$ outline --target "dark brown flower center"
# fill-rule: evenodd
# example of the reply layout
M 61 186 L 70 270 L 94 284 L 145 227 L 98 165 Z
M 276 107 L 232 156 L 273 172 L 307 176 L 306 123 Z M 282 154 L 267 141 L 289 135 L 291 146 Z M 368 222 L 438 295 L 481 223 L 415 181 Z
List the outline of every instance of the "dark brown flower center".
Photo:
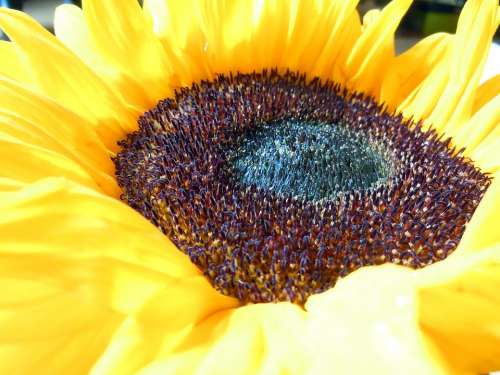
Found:
M 225 76 L 180 90 L 174 99 L 163 101 L 139 119 L 139 130 L 120 142 L 122 149 L 115 159 L 117 179 L 123 190 L 123 199 L 159 227 L 208 277 L 217 290 L 246 302 L 293 301 L 301 304 L 311 295 L 333 287 L 337 279 L 363 266 L 391 262 L 417 268 L 445 258 L 455 249 L 469 220 L 491 180 L 432 130 L 424 131 L 421 126 L 387 111 L 368 97 L 347 91 L 330 82 L 309 81 L 303 76 L 288 72 L 282 75 L 272 71 L 259 74 L 241 74 Z

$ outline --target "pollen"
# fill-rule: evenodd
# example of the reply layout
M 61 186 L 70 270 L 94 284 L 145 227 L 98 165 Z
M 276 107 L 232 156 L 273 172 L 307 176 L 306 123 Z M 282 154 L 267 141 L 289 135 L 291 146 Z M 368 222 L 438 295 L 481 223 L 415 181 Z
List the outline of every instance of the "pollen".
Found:
M 118 182 L 123 191 L 122 199 L 161 229 L 203 272 L 217 290 L 247 303 L 289 301 L 301 304 L 311 295 L 333 287 L 338 279 L 361 267 L 389 262 L 419 269 L 446 258 L 457 246 L 467 224 L 492 180 L 453 147 L 451 139 L 444 139 L 433 130 L 424 130 L 421 125 L 392 112 L 365 95 L 348 91 L 333 82 L 310 79 L 296 73 L 271 70 L 259 73 L 221 75 L 212 81 L 205 81 L 177 91 L 174 98 L 163 100 L 139 119 L 139 129 L 120 142 L 121 150 L 114 159 Z
M 253 185 L 282 196 L 288 195 L 309 200 L 334 199 L 338 193 L 345 191 L 368 189 L 384 183 L 396 168 L 392 155 L 375 142 L 366 142 L 369 138 L 366 134 L 350 131 L 347 127 L 330 124 L 305 122 L 285 120 L 263 125 L 256 130 L 247 134 L 241 143 L 228 148 L 229 164 L 233 165 L 232 173 L 244 185 Z

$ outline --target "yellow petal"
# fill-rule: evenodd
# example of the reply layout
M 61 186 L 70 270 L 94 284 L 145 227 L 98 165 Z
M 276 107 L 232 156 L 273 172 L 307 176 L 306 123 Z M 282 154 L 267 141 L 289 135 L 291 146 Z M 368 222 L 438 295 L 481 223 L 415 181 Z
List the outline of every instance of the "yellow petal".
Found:
M 149 97 L 149 107 L 153 107 L 157 101 L 168 96 L 172 92 L 171 79 L 172 69 L 169 64 L 164 50 L 158 38 L 154 35 L 152 25 L 145 16 L 139 3 L 134 0 L 123 0 L 119 2 L 112 2 L 97 0 L 83 1 L 83 11 L 92 44 L 98 53 L 111 64 L 117 67 L 126 81 L 135 82 L 131 89 L 137 86 L 145 88 L 144 93 Z M 102 27 L 103 23 L 107 27 Z
M 16 192 L 0 192 L 0 207 L 2 214 L 0 221 L 0 246 L 4 256 L 9 253 L 13 263 L 22 264 L 32 258 L 37 266 L 29 270 L 30 276 L 36 279 L 52 276 L 43 270 L 43 262 L 54 258 L 54 271 L 57 264 L 66 261 L 74 264 L 75 272 L 61 268 L 59 277 L 61 282 L 72 281 L 71 277 L 107 282 L 109 286 L 95 289 L 103 303 L 119 311 L 129 312 L 142 303 L 153 292 L 164 285 L 173 278 L 198 275 L 199 271 L 157 228 L 138 213 L 123 203 L 60 178 L 43 180 Z M 89 271 L 85 273 L 78 271 L 79 264 L 88 266 Z
M 377 21 L 380 16 L 380 9 L 371 9 L 365 13 L 363 17 L 363 30 L 367 28 L 368 26 L 376 21 Z
M 101 358 L 97 363 L 92 374 L 117 374 L 121 375 L 135 374 L 155 361 L 164 358 L 169 358 L 177 353 L 188 352 L 199 347 L 204 348 L 215 341 L 218 333 L 225 328 L 226 323 L 223 317 L 227 316 L 234 307 L 238 306 L 238 300 L 223 296 L 217 292 L 213 288 L 203 276 L 185 277 L 169 284 L 149 299 L 135 315 L 130 317 L 119 329 Z
M 1 177 L 0 178 L 0 191 L 7 192 L 14 192 L 26 186 L 25 185 L 25 184 L 17 180 L 9 178 Z
M 400 374 L 403 370 L 404 374 L 450 374 L 449 369 L 444 361 L 433 350 L 419 330 L 417 316 L 418 303 L 415 292 L 412 270 L 392 265 L 361 268 L 338 282 L 334 288 L 324 293 L 310 297 L 305 306 L 311 321 L 309 334 L 306 338 L 312 347 L 314 358 L 313 366 L 309 374 L 330 374 L 333 368 L 339 374 Z
M 124 315 L 132 313 L 159 290 L 178 283 L 179 278 L 198 277 L 199 271 L 150 223 L 122 203 L 60 179 L 47 179 L 21 189 L 0 192 L 0 286 L 3 291 L 0 307 L 0 373 L 31 374 L 35 373 L 66 374 L 70 368 L 72 374 L 87 374 L 101 355 Z M 180 297 L 189 298 L 189 293 L 196 292 L 196 286 L 192 285 Z
M 415 119 L 419 121 L 423 121 L 426 126 L 431 126 L 438 130 L 442 130 L 442 123 L 440 127 L 436 123 L 431 123 L 428 119 L 432 110 L 440 98 L 440 96 L 436 94 L 442 92 L 447 82 L 448 67 L 443 63 L 436 65 L 423 81 L 405 98 L 399 106 L 398 110 L 403 113 L 406 117 Z M 449 52 L 449 47 L 444 60 L 447 60 Z
M 171 17 L 171 10 L 169 9 L 168 0 L 143 0 L 143 8 L 145 12 L 145 16 L 149 18 L 149 22 L 152 22 L 154 33 L 160 37 L 167 37 L 172 26 L 173 23 L 178 22 L 177 32 L 178 30 L 177 41 L 184 41 L 187 37 L 187 29 L 186 25 L 190 24 L 189 20 L 186 20 L 187 16 L 183 18 Z M 183 5 L 183 10 L 187 11 L 188 7 L 186 4 L 191 2 L 187 1 L 182 3 L 178 3 L 179 5 Z M 183 42 L 180 42 L 180 46 L 182 46 Z M 184 14 L 188 15 L 189 13 Z
M 70 368 L 72 374 L 87 374 L 106 345 L 112 333 L 121 319 L 120 315 L 93 301 L 89 291 L 72 289 L 61 283 L 54 277 L 47 276 L 45 280 L 27 279 L 30 275 L 29 271 L 20 271 L 34 265 L 31 261 L 26 264 L 17 263 L 14 270 L 5 266 L 15 267 L 11 263 L 2 259 L 0 285 L 4 291 L 0 305 L 0 371 L 5 374 L 33 374 L 37 373 L 58 374 L 67 374 Z M 17 298 L 11 300 L 12 295 Z
M 8 162 L 1 163 L 0 172 L 4 177 L 13 179 L 23 183 L 28 183 L 35 182 L 48 176 L 63 176 L 73 181 L 94 189 L 99 189 L 93 180 L 78 164 L 59 153 L 19 141 L 5 135 L 0 135 L 0 159 Z
M 472 112 L 475 113 L 479 110 L 496 96 L 500 94 L 500 74 L 497 75 L 484 82 L 481 86 L 477 88 L 475 96 L 474 104 Z
M 255 2 L 254 34 L 249 42 L 252 53 L 256 55 L 257 63 L 256 68 L 264 69 L 274 65 L 281 69 L 286 63 L 286 67 L 291 61 L 287 57 L 287 53 L 286 49 L 288 40 L 288 45 L 293 45 L 294 25 L 297 27 L 298 18 L 302 8 L 300 4 L 284 0 L 273 2 Z M 297 16 L 294 23 L 292 16 L 292 6 L 298 6 Z M 295 51 L 303 52 L 299 46 L 295 44 Z M 303 71 L 308 72 L 308 68 L 304 63 Z M 305 28 L 301 30 L 306 34 L 310 28 Z M 315 53 L 314 46 L 311 46 L 311 53 Z M 316 9 L 313 5 L 308 8 Z
M 290 303 L 249 305 L 237 308 L 229 303 L 225 310 L 215 310 L 210 301 L 219 298 L 215 292 L 208 290 L 191 301 L 181 296 L 180 307 L 167 305 L 163 302 L 178 296 L 166 291 L 150 301 L 138 315 L 124 324 L 113 341 L 118 343 L 111 346 L 95 369 L 94 374 L 128 374 L 137 373 L 152 374 L 156 372 L 164 374 L 246 374 L 250 375 L 263 374 L 304 374 L 310 363 L 309 353 L 304 350 L 306 327 L 306 313 L 299 307 Z M 179 295 L 185 294 L 184 288 L 192 288 L 189 283 L 177 285 Z
M 311 3 L 298 1 L 293 3 L 293 7 L 291 8 L 289 37 L 286 43 L 286 48 L 282 55 L 276 57 L 284 67 L 306 73 L 311 77 L 318 76 L 325 79 L 330 79 L 335 66 L 343 69 L 347 58 L 343 52 L 347 47 L 351 50 L 353 39 L 359 37 L 361 31 L 358 18 L 353 20 L 352 16 L 356 11 L 357 1 L 335 1 L 316 1 L 311 7 Z M 266 20 L 262 20 L 262 29 L 267 28 Z M 261 38 L 267 38 L 264 31 Z
M 454 62 L 450 70 L 450 81 L 442 99 L 436 107 L 430 121 L 440 124 L 446 122 L 445 132 L 453 136 L 464 122 L 471 116 L 476 93 L 489 52 L 493 36 L 498 26 L 497 15 L 498 2 L 494 0 L 468 1 L 458 22 L 455 40 L 455 49 L 451 56 Z
M 76 165 L 77 170 L 83 169 L 94 180 L 94 184 L 108 194 L 114 196 L 119 196 L 119 189 L 114 178 L 114 167 L 110 157 L 110 153 L 99 139 L 92 125 L 88 121 L 66 109 L 43 95 L 38 94 L 11 80 L 0 77 L 0 134 L 13 138 L 23 144 L 25 153 L 31 144 L 39 155 L 60 154 L 66 159 L 71 159 Z M 20 157 L 16 158 L 15 150 L 11 149 L 12 153 L 8 158 L 14 162 L 10 164 L 10 168 L 14 168 L 14 163 L 19 163 L 19 173 L 24 174 L 22 164 L 25 160 Z M 36 177 L 46 177 L 51 175 L 48 168 L 44 170 L 44 164 L 33 165 L 39 172 Z M 51 174 L 55 176 L 62 175 L 70 178 L 68 174 Z M 5 162 L 0 169 L 8 167 Z M 29 181 L 33 181 L 37 178 L 33 176 Z
M 229 2 L 190 1 L 182 5 L 169 2 L 169 8 L 172 12 L 171 18 L 178 16 L 192 8 L 193 13 L 188 16 L 189 20 L 185 25 L 180 27 L 181 33 L 189 32 L 188 37 L 181 49 L 193 60 L 198 60 L 199 68 L 196 70 L 206 72 L 204 78 L 213 78 L 214 73 L 227 73 L 231 71 L 245 71 L 253 65 L 255 70 L 261 66 L 260 57 L 256 55 L 256 50 L 252 51 L 252 47 L 248 42 L 255 38 L 253 27 L 254 21 L 258 7 L 256 3 L 236 0 Z M 252 52 L 255 56 L 254 61 L 249 65 Z M 174 46 L 178 45 L 175 41 L 170 41 Z
M 333 71 L 336 75 L 332 78 L 340 80 L 346 75 L 339 72 L 343 69 L 352 45 L 361 32 L 359 18 L 355 9 L 357 1 L 317 1 L 312 4 L 298 1 L 254 2 L 243 0 L 227 2 L 206 2 L 197 0 L 184 2 L 149 0 L 145 2 L 145 9 L 153 21 L 155 29 L 167 50 L 182 51 L 183 59 L 180 74 L 181 80 L 187 84 L 200 79 L 212 78 L 215 73 L 242 72 L 250 72 L 273 67 L 296 70 L 330 79 Z M 185 80 L 188 75 L 192 76 L 192 80 Z M 178 59 L 178 55 L 171 58 Z
M 71 4 L 63 4 L 56 8 L 54 16 L 54 28 L 55 34 L 60 41 L 74 53 L 78 56 L 85 62 L 95 64 L 94 69 L 99 70 L 106 71 L 106 69 L 113 69 L 106 62 L 93 48 L 90 38 L 89 31 L 84 18 L 83 13 L 81 8 Z
M 198 365 L 207 354 L 208 348 L 206 347 L 202 347 L 179 353 L 174 353 L 166 358 L 154 360 L 148 363 L 138 374 L 143 375 L 155 375 L 159 374 L 166 375 L 189 375 L 196 374 L 196 370 Z M 96 371 L 94 372 L 98 374 L 100 372 Z
M 68 368 L 75 374 L 87 374 L 101 356 L 124 316 L 135 312 L 160 290 L 175 288 L 185 280 L 200 279 L 199 272 L 155 227 L 127 206 L 115 200 L 60 179 L 48 179 L 19 190 L 0 193 L 0 209 L 2 213 L 0 220 L 0 286 L 4 291 L 0 307 L 0 372 L 25 374 L 38 373 L 40 369 L 49 374 L 67 374 Z M 192 283 L 175 296 L 175 306 L 182 299 L 193 300 L 193 294 L 211 297 L 210 302 L 216 309 L 218 300 L 205 291 L 206 287 Z M 201 310 L 197 302 L 191 306 L 193 313 Z M 161 303 L 167 308 L 171 306 L 162 299 Z M 185 317 L 185 311 L 176 312 Z
M 179 77 L 179 81 L 182 85 L 187 86 L 194 82 L 213 77 L 213 73 L 208 63 L 206 54 L 208 46 L 207 39 L 202 30 L 202 26 L 205 19 L 203 1 L 199 0 L 187 0 L 183 1 L 169 0 L 144 0 L 144 10 L 145 14 L 153 24 L 154 31 L 162 43 L 165 50 L 175 69 L 175 75 Z M 248 31 L 245 27 L 250 20 L 246 13 L 241 26 L 234 38 L 238 38 L 243 30 Z M 252 2 L 245 2 L 245 6 L 251 6 Z M 223 2 L 211 2 L 215 6 Z M 235 4 L 235 1 L 228 4 Z
M 408 116 L 413 116 L 418 119 L 425 119 L 427 123 L 438 129 L 446 131 L 446 135 L 453 136 L 460 127 L 471 115 L 475 97 L 475 92 L 481 76 L 491 42 L 492 36 L 496 29 L 497 24 L 496 20 L 497 0 L 470 0 L 465 5 L 460 17 L 455 35 L 446 57 L 399 108 Z
M 121 72 L 118 66 L 107 60 L 102 56 L 93 44 L 88 27 L 85 21 L 81 8 L 74 5 L 64 4 L 57 7 L 54 18 L 54 30 L 57 37 L 61 42 L 84 62 L 88 67 L 99 75 L 128 106 L 134 108 L 138 116 L 146 110 L 151 107 L 151 103 L 146 92 L 147 88 L 143 87 L 134 79 L 127 79 Z
M 380 100 L 386 104 L 392 109 L 396 109 L 425 78 L 438 62 L 442 59 L 449 44 L 450 36 L 444 33 L 436 33 L 422 40 L 401 55 L 396 57 L 392 64 L 391 64 L 383 78 Z
M 320 55 L 315 59 L 311 73 L 312 77 L 320 77 L 324 79 L 331 79 L 341 83 L 345 82 L 345 67 L 350 51 L 361 34 L 361 23 L 356 8 L 358 1 L 353 1 L 331 1 L 332 8 L 330 12 L 332 25 L 331 29 L 327 29 L 325 33 L 328 37 L 322 48 Z M 292 44 L 289 48 L 294 48 Z M 308 55 L 307 51 L 304 55 Z
M 500 171 L 500 138 L 496 138 L 488 139 L 480 144 L 474 151 L 471 155 L 472 160 L 474 160 L 476 165 L 480 167 L 483 170 L 493 173 Z
M 394 0 L 385 7 L 380 13 L 379 17 L 373 22 L 366 26 L 362 34 L 353 47 L 347 63 L 346 73 L 348 77 L 349 86 L 357 91 L 362 91 L 379 98 L 380 92 L 381 78 L 394 58 L 394 33 L 399 23 L 411 4 L 412 0 Z
M 466 228 L 465 232 L 459 244 L 457 251 L 478 251 L 495 245 L 500 243 L 500 232 L 498 229 L 499 220 L 498 215 L 500 211 L 500 174 L 497 173 L 493 178 L 492 184 L 488 189 L 478 206 Z
M 12 43 L 6 41 L 0 40 L 0 74 L 4 75 L 18 81 L 24 81 L 29 80 L 22 66 L 22 63 L 18 56 L 16 51 Z
M 500 127 L 500 95 L 497 96 L 484 105 L 458 130 L 453 142 L 460 147 L 466 147 L 466 155 L 473 155 L 476 148 L 493 130 Z M 485 169 L 488 173 L 493 171 Z M 495 156 L 491 155 L 492 159 Z M 478 166 L 482 166 L 479 163 Z
M 194 40 L 189 40 L 185 50 L 191 58 L 202 60 L 201 67 L 205 64 L 210 78 L 214 73 L 245 72 L 257 71 L 274 67 L 281 68 L 281 62 L 288 34 L 291 2 L 283 0 L 271 2 L 262 2 L 239 0 L 228 2 L 201 1 L 198 6 L 199 10 L 190 16 L 192 24 L 198 24 L 203 37 L 199 39 L 197 28 L 191 28 L 190 35 Z M 174 10 L 179 7 L 170 3 Z
M 455 368 L 454 373 L 464 372 L 473 373 L 486 373 L 500 369 L 500 295 L 498 291 L 500 287 L 500 247 L 498 243 L 489 249 L 478 253 L 470 253 L 466 256 L 451 258 L 422 270 L 419 280 L 421 284 L 418 292 L 420 324 L 423 330 L 429 338 L 433 340 L 449 364 Z
M 262 304 L 245 306 L 232 311 L 219 323 L 222 327 L 221 332 L 211 346 L 206 356 L 197 369 L 200 374 L 225 374 L 230 375 L 235 373 L 242 374 L 293 374 L 302 375 L 309 366 L 310 362 L 309 353 L 304 350 L 304 338 L 306 319 L 306 314 L 301 308 L 289 303 L 282 303 L 278 304 Z M 220 360 L 227 357 L 225 361 Z
M 39 91 L 50 97 L 88 120 L 98 128 L 104 142 L 111 147 L 115 144 L 116 140 L 123 137 L 125 131 L 136 127 L 135 117 L 103 82 L 74 55 L 69 51 L 51 34 L 35 21 L 24 13 L 0 8 L 0 26 L 14 43 L 21 60 L 25 63 L 25 71 L 30 74 L 32 82 Z
M 349 16 L 343 31 L 339 38 L 341 39 L 341 48 L 335 64 L 334 63 L 331 79 L 335 82 L 339 82 L 340 84 L 347 85 L 350 78 L 347 67 L 349 57 L 353 47 L 361 35 L 362 29 L 361 21 L 358 12 L 356 10 Z

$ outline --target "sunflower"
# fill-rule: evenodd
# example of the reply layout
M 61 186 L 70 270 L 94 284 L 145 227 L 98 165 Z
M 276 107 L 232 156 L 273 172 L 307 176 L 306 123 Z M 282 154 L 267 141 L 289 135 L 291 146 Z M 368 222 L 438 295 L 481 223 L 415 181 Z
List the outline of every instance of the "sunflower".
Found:
M 11 40 L 0 43 L 0 242 L 2 298 L 0 304 L 0 368 L 2 373 L 91 374 L 404 374 L 481 373 L 500 369 L 500 240 L 498 228 L 500 207 L 499 76 L 480 83 L 491 40 L 500 20 L 497 0 L 469 0 L 462 11 L 456 33 L 431 35 L 397 57 L 394 52 L 394 32 L 412 1 L 394 0 L 383 9 L 371 11 L 360 20 L 356 0 L 310 1 L 258 1 L 146 0 L 141 7 L 136 0 L 84 0 L 81 8 L 64 4 L 55 11 L 55 37 L 22 12 L 1 9 L 0 26 Z

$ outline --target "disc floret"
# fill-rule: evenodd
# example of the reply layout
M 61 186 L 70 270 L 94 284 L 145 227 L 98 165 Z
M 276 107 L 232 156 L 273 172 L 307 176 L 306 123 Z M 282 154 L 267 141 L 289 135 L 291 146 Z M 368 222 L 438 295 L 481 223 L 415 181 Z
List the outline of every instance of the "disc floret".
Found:
M 420 125 L 388 111 L 367 96 L 346 91 L 337 85 L 289 72 L 264 71 L 260 73 L 219 76 L 213 81 L 200 83 L 178 91 L 174 99 L 164 100 L 139 119 L 139 130 L 120 142 L 122 149 L 115 159 L 118 181 L 123 190 L 123 199 L 159 227 L 201 269 L 218 290 L 246 302 L 293 301 L 301 304 L 311 295 L 332 287 L 338 279 L 363 266 L 390 262 L 418 268 L 446 258 L 457 246 L 465 228 L 491 180 L 451 146 L 449 139 L 443 141 L 434 130 L 423 130 Z

